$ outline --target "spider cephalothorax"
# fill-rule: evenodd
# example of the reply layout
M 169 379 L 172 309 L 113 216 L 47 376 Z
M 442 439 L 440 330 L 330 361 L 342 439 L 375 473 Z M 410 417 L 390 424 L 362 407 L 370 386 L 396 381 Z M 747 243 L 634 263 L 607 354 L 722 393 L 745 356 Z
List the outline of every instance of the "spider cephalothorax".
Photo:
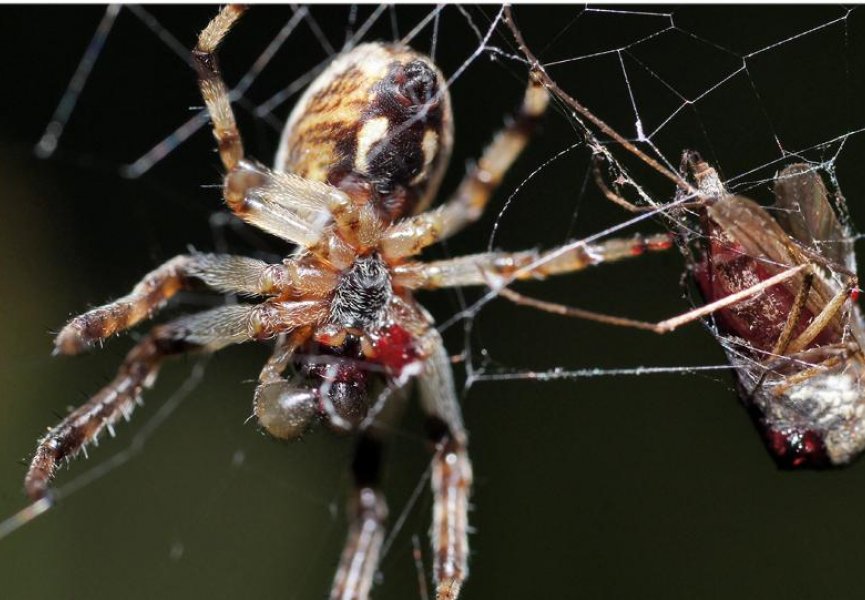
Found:
M 541 278 L 670 246 L 666 235 L 563 247 L 546 252 L 491 252 L 435 262 L 416 260 L 422 249 L 463 229 L 481 215 L 492 192 L 521 151 L 549 100 L 545 88 L 531 79 L 520 109 L 504 130 L 499 133 L 447 202 L 426 212 L 438 188 L 450 153 L 453 127 L 446 80 L 430 59 L 401 45 L 365 44 L 339 55 L 305 92 L 286 124 L 274 170 L 246 157 L 214 51 L 245 9 L 227 5 L 201 34 L 193 55 L 225 172 L 223 195 L 227 206 L 237 217 L 297 247 L 282 263 L 272 264 L 241 256 L 198 254 L 176 256 L 146 276 L 128 295 L 73 319 L 56 337 L 56 352 L 72 355 L 149 317 L 194 278 L 217 291 L 259 299 L 258 303 L 231 304 L 158 325 L 129 352 L 114 380 L 42 437 L 24 483 L 30 498 L 45 501 L 58 463 L 75 455 L 122 416 L 127 418 L 167 357 L 191 351 L 213 352 L 233 343 L 275 339 L 275 350 L 260 374 L 253 409 L 261 427 L 276 438 L 297 439 L 316 419 L 359 436 L 352 471 L 355 488 L 349 503 L 350 531 L 331 591 L 331 599 L 366 599 L 378 564 L 387 511 L 379 480 L 383 428 L 379 422 L 392 417 L 382 406 L 389 394 L 416 380 L 429 438 L 436 449 L 430 475 L 433 498 L 433 576 L 438 600 L 456 599 L 468 572 L 468 500 L 472 477 L 467 441 L 446 350 L 429 314 L 414 300 L 414 290 L 489 284 L 490 280 Z

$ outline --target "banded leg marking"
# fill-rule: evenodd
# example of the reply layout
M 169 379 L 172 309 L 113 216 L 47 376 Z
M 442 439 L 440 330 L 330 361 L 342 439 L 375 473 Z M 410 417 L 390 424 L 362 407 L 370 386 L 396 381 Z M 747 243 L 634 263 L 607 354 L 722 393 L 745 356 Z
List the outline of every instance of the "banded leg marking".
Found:
M 423 248 L 453 235 L 481 217 L 490 198 L 501 182 L 506 172 L 521 154 L 547 107 L 550 98 L 545 88 L 533 78 L 529 81 L 522 104 L 514 116 L 494 138 L 475 165 L 471 167 L 451 199 L 439 208 L 418 215 L 398 223 L 387 232 L 382 241 L 383 254 L 392 260 L 418 254 Z
M 433 499 L 433 519 L 431 533 L 433 556 L 433 580 L 436 585 L 436 600 L 456 600 L 468 575 L 468 505 L 472 482 L 472 468 L 467 449 L 467 435 L 463 424 L 448 356 L 440 336 L 434 328 L 424 338 L 425 352 L 428 357 L 424 371 L 418 382 L 422 408 L 428 417 L 428 436 L 436 446 L 432 469 L 431 484 Z
M 540 252 L 531 250 L 520 252 L 491 252 L 426 263 L 406 263 L 395 268 L 394 284 L 413 289 L 431 289 L 480 285 L 488 285 L 497 278 L 524 280 L 529 279 L 542 279 L 548 276 L 571 273 L 599 264 L 637 257 L 648 251 L 663 251 L 672 247 L 672 239 L 669 234 L 663 233 L 645 237 L 641 236 L 625 239 L 610 239 L 598 244 L 582 244 Z
M 289 275 L 284 265 L 272 265 L 250 258 L 227 255 L 204 254 L 176 256 L 145 276 L 129 294 L 103 306 L 96 308 L 74 318 L 61 330 L 55 341 L 55 353 L 71 355 L 80 353 L 96 342 L 127 329 L 150 317 L 187 285 L 190 278 L 197 278 L 218 291 L 251 295 L 266 295 L 278 292 L 289 285 Z

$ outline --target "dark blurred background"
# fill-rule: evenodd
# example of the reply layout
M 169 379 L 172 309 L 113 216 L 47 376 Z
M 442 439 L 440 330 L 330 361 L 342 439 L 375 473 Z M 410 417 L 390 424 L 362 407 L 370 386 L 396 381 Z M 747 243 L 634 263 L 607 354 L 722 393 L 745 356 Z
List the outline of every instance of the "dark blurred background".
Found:
M 705 598 L 860 598 L 865 530 L 865 464 L 829 472 L 778 472 L 740 406 L 728 372 L 479 381 L 461 395 L 475 467 L 471 576 L 464 598 L 626 597 Z M 21 483 L 37 436 L 109 379 L 132 341 L 116 338 L 88 357 L 50 359 L 51 336 L 71 315 L 126 292 L 145 272 L 189 247 L 276 256 L 289 251 L 275 240 L 237 224 L 212 221 L 220 206 L 218 165 L 209 131 L 201 130 L 140 179 L 123 178 L 120 170 L 190 117 L 200 102 L 191 69 L 129 9 L 122 9 L 54 156 L 38 160 L 33 150 L 103 13 L 103 7 L 5 7 L 0 10 L 0 183 L 0 520 L 26 505 Z M 297 444 L 283 445 L 261 435 L 249 417 L 254 380 L 269 348 L 253 345 L 228 349 L 204 365 L 188 359 L 169 364 L 134 419 L 56 479 L 64 495 L 58 507 L 0 541 L 0 598 L 319 598 L 325 595 L 342 543 L 352 441 L 319 430 Z M 832 160 L 855 222 L 865 223 L 864 135 L 819 145 L 865 127 L 865 12 L 834 7 L 668 7 L 593 11 L 578 7 L 518 7 L 515 13 L 530 43 L 563 87 L 630 138 L 635 136 L 635 112 L 665 157 L 675 163 L 682 148 L 699 149 L 738 189 L 765 203 L 771 201 L 769 179 L 785 163 L 781 148 L 813 161 Z M 474 368 L 514 372 L 721 365 L 725 357 L 706 330 L 697 324 L 665 337 L 541 314 L 498 300 L 444 332 L 452 355 L 468 355 Z M 546 161 L 582 139 L 572 119 L 557 110 L 510 174 L 483 220 L 429 257 L 485 251 L 503 206 L 493 244 L 500 248 L 550 247 L 622 222 L 629 216 L 603 199 L 588 178 L 589 154 L 579 146 L 538 171 Z M 683 260 L 673 251 L 521 288 L 538 296 L 633 318 L 657 320 L 688 309 L 679 285 Z M 406 515 L 383 562 L 375 598 L 421 598 L 411 547 L 415 536 L 426 553 L 430 503 L 426 489 L 410 504 L 429 461 L 417 409 L 410 409 L 392 441 L 385 474 L 393 522 Z M 458 140 L 445 190 L 450 190 L 520 97 L 526 75 L 504 26 L 498 26 L 487 45 L 506 52 L 481 52 L 452 86 Z M 249 153 L 267 162 L 276 149 L 278 129 L 248 111 L 327 58 L 377 7 L 313 7 L 313 21 L 302 21 L 238 109 Z M 444 8 L 435 37 L 430 23 L 415 39 L 417 49 L 435 52 L 444 72 L 452 75 L 477 48 L 498 8 Z M 228 38 L 222 54 L 226 78 L 234 83 L 293 14 L 290 8 L 256 7 Z M 216 9 L 148 7 L 146 12 L 187 49 Z M 402 7 L 385 12 L 362 39 L 392 39 L 411 30 L 431 8 Z M 421 299 L 442 323 L 479 298 L 480 291 L 425 293 Z M 164 422 L 158 413 L 199 367 L 206 374 Z M 652 195 L 669 199 L 671 186 L 640 170 Z M 187 295 L 184 310 L 200 309 L 219 299 Z M 91 482 L 88 475 L 115 460 L 124 464 Z M 274 111 L 274 122 L 285 118 L 294 98 Z M 659 230 L 660 224 L 647 222 L 625 232 Z M 461 389 L 466 368 L 455 366 Z

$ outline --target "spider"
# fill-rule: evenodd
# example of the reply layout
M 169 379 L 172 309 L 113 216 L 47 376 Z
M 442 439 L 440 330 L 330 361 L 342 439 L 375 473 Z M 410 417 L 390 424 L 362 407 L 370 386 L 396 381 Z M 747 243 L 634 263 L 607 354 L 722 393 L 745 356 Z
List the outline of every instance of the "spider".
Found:
M 127 418 L 167 358 L 190 352 L 214 352 L 231 344 L 274 339 L 274 352 L 261 371 L 253 402 L 254 414 L 263 431 L 280 440 L 297 440 L 317 421 L 358 437 L 351 469 L 354 487 L 348 504 L 349 530 L 329 596 L 334 599 L 368 598 L 384 537 L 387 507 L 379 482 L 387 398 L 416 381 L 433 453 L 431 474 L 433 578 L 438 600 L 456 599 L 468 574 L 468 509 L 472 469 L 448 354 L 429 314 L 413 299 L 416 290 L 488 285 L 490 278 L 539 279 L 670 247 L 668 234 L 566 246 L 546 251 L 490 252 L 430 263 L 415 258 L 427 246 L 451 236 L 478 219 L 507 169 L 517 158 L 548 105 L 548 92 L 531 77 L 519 110 L 470 169 L 451 198 L 431 211 L 452 147 L 453 125 L 447 81 L 431 59 L 401 44 L 363 43 L 335 57 L 301 97 L 286 123 L 273 170 L 246 156 L 216 55 L 217 48 L 246 9 L 229 4 L 202 30 L 193 53 L 201 93 L 210 114 L 224 174 L 223 197 L 227 206 L 237 217 L 297 247 L 282 263 L 272 264 L 241 256 L 201 253 L 177 256 L 145 276 L 128 295 L 72 319 L 55 338 L 55 353 L 73 355 L 150 317 L 193 279 L 216 291 L 260 300 L 216 308 L 156 326 L 129 351 L 113 380 L 49 431 L 40 441 L 25 478 L 25 489 L 31 500 L 50 502 L 50 484 L 61 461 L 74 457 L 121 417 Z
M 790 164 L 774 177 L 775 215 L 753 200 L 728 192 L 717 172 L 695 152 L 684 152 L 679 175 L 647 156 L 557 86 L 539 64 L 512 20 L 508 22 L 523 52 L 546 87 L 633 154 L 677 184 L 679 197 L 673 205 L 660 208 L 670 217 L 692 277 L 706 304 L 685 314 L 655 324 L 602 315 L 533 299 L 505 289 L 502 294 L 517 302 L 556 313 L 598 320 L 665 333 L 696 319 L 713 315 L 710 327 L 735 371 L 740 399 L 751 414 L 771 454 L 781 468 L 816 468 L 847 464 L 865 450 L 865 322 L 856 301 L 859 293 L 851 229 L 843 212 L 843 197 L 836 198 L 843 215 L 836 214 L 821 176 L 806 164 Z M 632 211 L 644 211 L 606 186 L 596 163 L 596 180 L 607 198 Z M 698 221 L 688 217 L 690 208 L 697 208 Z

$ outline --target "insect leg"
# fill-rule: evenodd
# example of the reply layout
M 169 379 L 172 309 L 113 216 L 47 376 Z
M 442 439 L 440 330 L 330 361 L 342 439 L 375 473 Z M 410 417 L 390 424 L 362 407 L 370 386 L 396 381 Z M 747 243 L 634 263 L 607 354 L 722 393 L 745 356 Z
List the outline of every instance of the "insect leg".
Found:
M 427 415 L 428 436 L 436 446 L 432 469 L 431 484 L 433 495 L 433 518 L 431 535 L 433 552 L 433 575 L 437 600 L 455 600 L 468 574 L 468 503 L 472 481 L 472 468 L 467 449 L 467 434 L 464 428 L 448 356 L 438 332 L 433 328 L 424 338 L 425 352 L 428 356 L 423 374 L 418 379 L 421 407 Z
M 612 325 L 648 330 L 660 334 L 668 333 L 688 323 L 698 320 L 724 308 L 735 304 L 799 274 L 808 269 L 810 264 L 791 267 L 772 277 L 745 289 L 677 316 L 655 323 L 627 319 L 540 300 L 523 295 L 506 288 L 497 289 L 499 294 L 518 304 L 532 307 L 550 313 L 600 322 Z
M 795 339 L 788 345 L 787 352 L 794 353 L 804 349 L 822 332 L 843 308 L 844 304 L 849 300 L 852 290 L 856 288 L 857 284 L 855 276 L 845 283 L 845 285 L 815 317 L 809 326 Z
M 814 377 L 825 373 L 829 370 L 839 366 L 843 367 L 844 361 L 850 354 L 849 349 L 846 354 L 832 356 L 816 364 L 793 375 L 786 377 L 784 381 L 772 387 L 772 392 L 776 397 L 780 397 L 789 392 L 790 389 Z

